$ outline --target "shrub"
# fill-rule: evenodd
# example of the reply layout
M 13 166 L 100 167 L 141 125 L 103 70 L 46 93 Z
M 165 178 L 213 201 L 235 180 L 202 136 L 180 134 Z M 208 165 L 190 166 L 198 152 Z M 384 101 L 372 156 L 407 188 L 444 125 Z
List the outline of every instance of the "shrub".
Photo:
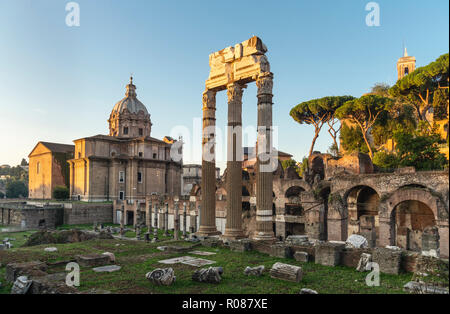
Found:
M 384 151 L 378 151 L 380 152 L 376 152 L 373 159 L 373 163 L 377 166 L 381 168 L 388 169 L 393 169 L 398 167 L 399 163 L 398 159 L 395 154 L 386 152 Z
M 62 200 L 70 198 L 69 197 L 69 190 L 67 187 L 63 186 L 56 186 L 53 191 L 53 198 L 58 200 Z
M 23 181 L 13 180 L 7 182 L 6 187 L 6 196 L 7 198 L 11 198 L 28 197 L 28 189 L 26 185 Z

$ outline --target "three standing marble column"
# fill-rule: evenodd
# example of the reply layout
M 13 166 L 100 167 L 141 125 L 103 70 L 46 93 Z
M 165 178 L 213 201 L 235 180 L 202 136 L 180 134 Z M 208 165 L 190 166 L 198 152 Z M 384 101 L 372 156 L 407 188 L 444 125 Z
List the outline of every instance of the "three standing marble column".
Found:
M 273 162 L 271 137 L 272 133 L 272 102 L 273 74 L 269 72 L 259 73 L 256 79 L 258 90 L 258 140 L 256 150 L 257 157 L 256 170 L 256 205 L 257 209 L 256 216 L 256 231 L 251 237 L 256 240 L 274 240 L 272 207 L 273 201 Z M 236 239 L 244 237 L 242 225 L 242 96 L 245 85 L 239 82 L 235 82 L 227 85 L 228 103 L 228 130 L 227 153 L 227 176 L 226 180 L 227 200 L 227 216 L 224 237 L 230 239 Z M 202 176 L 201 188 L 202 198 L 201 204 L 200 225 L 197 235 L 202 236 L 208 236 L 220 234 L 216 227 L 215 217 L 216 187 L 215 164 L 215 130 L 216 90 L 206 90 L 203 94 Z
M 257 121 L 258 127 L 257 155 L 256 172 L 256 230 L 253 235 L 253 239 L 258 240 L 274 240 L 273 223 L 273 213 L 272 209 L 273 203 L 273 156 L 271 156 L 272 148 L 271 138 L 272 134 L 272 99 L 273 77 L 272 73 L 265 73 L 259 76 L 256 82 L 258 89 L 257 95 L 258 99 L 258 117 Z
M 244 85 L 237 83 L 232 83 L 227 86 L 228 104 L 228 120 L 227 143 L 227 176 L 226 181 L 227 201 L 227 210 L 225 231 L 223 236 L 228 239 L 236 239 L 244 237 L 242 226 L 242 161 L 243 157 L 242 150 L 242 98 Z
M 215 126 L 216 96 L 216 92 L 211 90 L 206 90 L 203 94 L 203 123 L 202 146 L 202 167 L 201 190 L 202 196 L 201 205 L 200 226 L 197 235 L 202 236 L 208 236 L 221 234 L 216 228 L 215 197 L 216 186 L 215 165 Z

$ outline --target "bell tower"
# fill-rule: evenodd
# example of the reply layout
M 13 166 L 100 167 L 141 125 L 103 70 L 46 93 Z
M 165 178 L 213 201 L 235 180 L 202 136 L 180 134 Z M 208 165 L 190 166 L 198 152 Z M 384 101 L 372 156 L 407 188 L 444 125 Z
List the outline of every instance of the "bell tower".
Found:
M 412 56 L 408 56 L 407 50 L 405 46 L 403 57 L 399 58 L 398 63 L 397 61 L 398 80 L 402 79 L 405 76 L 411 73 L 415 70 L 416 59 Z

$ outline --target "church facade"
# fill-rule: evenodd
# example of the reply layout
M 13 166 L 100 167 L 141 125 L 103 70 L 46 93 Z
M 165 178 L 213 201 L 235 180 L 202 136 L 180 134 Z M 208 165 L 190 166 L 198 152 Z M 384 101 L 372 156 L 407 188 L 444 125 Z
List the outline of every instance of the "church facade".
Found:
M 145 202 L 145 198 L 155 194 L 172 196 L 181 194 L 182 160 L 173 160 L 171 151 L 175 150 L 181 157 L 181 147 L 177 148 L 177 141 L 167 139 L 161 140 L 151 137 L 151 124 L 150 115 L 145 106 L 137 99 L 136 87 L 130 78 L 130 82 L 126 87 L 126 96 L 115 105 L 108 120 L 109 126 L 109 135 L 98 135 L 74 140 L 75 147 L 73 159 L 68 160 L 70 171 L 70 194 L 72 198 L 84 201 L 105 201 L 116 200 L 130 203 L 139 202 Z

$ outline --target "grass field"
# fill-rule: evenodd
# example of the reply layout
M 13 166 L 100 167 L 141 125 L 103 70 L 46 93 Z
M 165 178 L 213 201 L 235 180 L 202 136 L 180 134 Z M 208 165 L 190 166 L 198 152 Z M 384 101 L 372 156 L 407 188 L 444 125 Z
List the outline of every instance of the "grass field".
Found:
M 403 293 L 402 288 L 404 284 L 411 280 L 412 274 L 391 275 L 381 274 L 380 287 L 370 287 L 365 284 L 366 273 L 360 273 L 351 268 L 341 266 L 335 267 L 324 266 L 313 263 L 303 263 L 290 259 L 277 258 L 254 251 L 243 253 L 232 252 L 226 248 L 218 248 L 196 247 L 195 250 L 211 251 L 217 254 L 206 257 L 199 257 L 217 261 L 211 266 L 222 266 L 224 270 L 221 284 L 213 284 L 199 283 L 191 280 L 192 273 L 198 268 L 182 264 L 166 265 L 157 262 L 164 259 L 192 254 L 186 253 L 172 253 L 159 251 L 156 247 L 163 245 L 187 245 L 187 241 L 179 241 L 167 240 L 156 243 L 146 243 L 142 241 L 120 240 L 94 240 L 68 244 L 42 245 L 31 247 L 18 247 L 5 251 L 0 251 L 0 280 L 3 284 L 0 293 L 10 293 L 11 285 L 6 283 L 4 277 L 6 264 L 12 262 L 22 262 L 36 260 L 51 262 L 69 260 L 78 254 L 113 252 L 116 257 L 116 263 L 122 267 L 120 271 L 109 273 L 95 273 L 91 268 L 81 267 L 80 284 L 79 290 L 84 291 L 92 289 L 108 290 L 114 293 L 179 293 L 198 294 L 221 293 L 231 294 L 235 293 L 258 294 L 264 293 L 275 294 L 279 293 L 286 294 L 298 293 L 302 287 L 316 290 L 320 293 L 332 293 L 336 294 L 349 293 L 353 294 L 364 293 Z M 271 278 L 267 272 L 275 262 L 282 262 L 302 266 L 304 273 L 301 283 L 293 283 Z M 176 283 L 169 287 L 154 286 L 145 277 L 146 273 L 158 267 L 172 267 L 177 277 Z M 257 266 L 264 265 L 266 269 L 262 277 L 247 277 L 243 272 L 246 266 Z M 25 238 L 31 232 L 19 232 L 8 234 L 1 234 L 0 238 L 9 237 L 16 238 L 16 244 L 23 243 Z M 44 252 L 44 247 L 53 246 L 58 248 L 58 252 Z M 64 266 L 50 268 L 48 272 L 64 272 Z

